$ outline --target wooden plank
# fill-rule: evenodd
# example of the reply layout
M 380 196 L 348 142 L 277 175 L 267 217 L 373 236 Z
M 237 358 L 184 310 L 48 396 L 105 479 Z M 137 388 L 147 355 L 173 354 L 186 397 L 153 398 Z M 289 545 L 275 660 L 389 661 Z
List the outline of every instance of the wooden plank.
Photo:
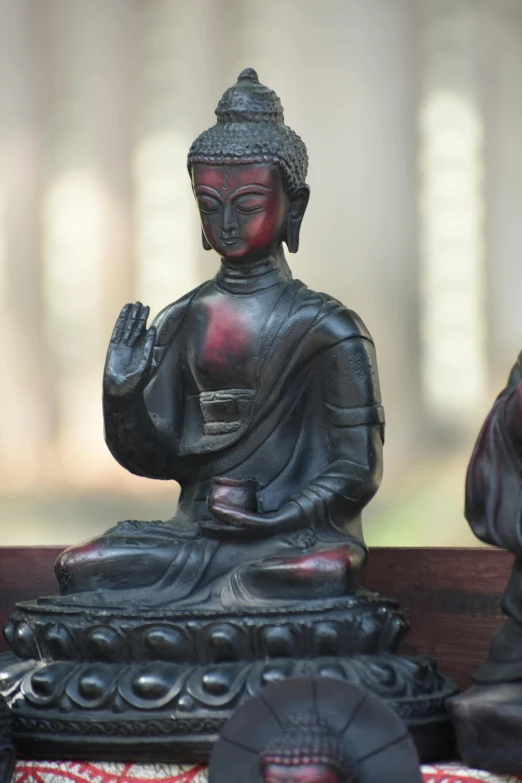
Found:
M 400 650 L 407 655 L 428 654 L 436 658 L 443 673 L 457 680 L 461 690 L 470 687 L 473 672 L 486 660 L 492 636 L 502 623 L 500 600 L 511 569 L 513 556 L 501 550 L 486 548 L 447 549 L 403 549 L 384 548 L 373 550 L 364 573 L 364 586 L 399 601 L 410 623 L 410 631 Z
M 502 622 L 499 606 L 502 593 L 508 578 L 513 557 L 505 552 L 488 548 L 450 549 L 432 549 L 374 548 L 362 578 L 364 586 L 381 594 L 399 600 L 412 627 L 400 650 L 406 655 L 427 654 L 435 657 L 444 673 L 456 679 L 462 689 L 470 686 L 472 674 L 486 658 L 491 638 Z M 0 547 L 0 625 L 5 625 L 15 603 L 58 592 L 53 570 L 54 560 L 65 547 Z M 0 641 L 0 649 L 7 649 L 3 637 Z
M 17 602 L 30 600 L 38 597 L 57 594 L 59 592 L 53 568 L 57 555 L 64 550 L 65 546 L 31 547 L 13 547 L 0 547 L 0 628 L 4 627 Z M 0 651 L 8 650 L 3 634 L 0 638 Z

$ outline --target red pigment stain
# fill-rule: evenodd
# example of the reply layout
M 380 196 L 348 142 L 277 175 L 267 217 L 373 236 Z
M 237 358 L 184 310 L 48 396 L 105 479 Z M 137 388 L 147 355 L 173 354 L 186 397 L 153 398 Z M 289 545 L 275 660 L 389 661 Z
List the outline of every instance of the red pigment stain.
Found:
M 286 559 L 287 564 L 291 567 L 291 570 L 304 579 L 315 573 L 323 573 L 327 572 L 332 573 L 349 570 L 352 565 L 352 557 L 349 551 L 345 549 L 335 549 L 314 553 L 297 558 Z
M 245 361 L 250 355 L 252 342 L 251 335 L 246 323 L 242 312 L 237 310 L 226 301 L 212 303 L 207 305 L 207 328 L 203 346 L 203 364 L 206 369 L 220 371 L 237 366 L 239 362 Z
M 317 758 L 313 758 L 314 763 L 306 764 L 300 764 L 293 766 L 286 766 L 281 764 L 273 763 L 266 764 L 263 769 L 262 780 L 272 783 L 338 783 L 340 778 L 336 772 Z

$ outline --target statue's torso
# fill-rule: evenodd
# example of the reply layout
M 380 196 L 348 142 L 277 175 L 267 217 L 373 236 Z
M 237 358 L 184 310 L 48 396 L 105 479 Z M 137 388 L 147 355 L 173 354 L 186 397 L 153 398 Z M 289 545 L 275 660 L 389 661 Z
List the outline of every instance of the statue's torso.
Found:
M 253 389 L 255 382 L 256 360 L 259 354 L 269 316 L 280 295 L 280 285 L 258 293 L 244 295 L 232 294 L 212 283 L 195 301 L 190 309 L 187 325 L 187 355 L 194 380 L 200 392 L 233 389 Z
M 144 394 L 148 413 L 159 433 L 158 442 L 166 457 L 161 478 L 175 478 L 181 487 L 178 509 L 167 525 L 121 524 L 99 542 L 100 551 L 89 550 L 89 565 L 82 564 L 83 551 L 67 557 L 66 569 L 79 590 L 98 580 L 104 547 L 120 559 L 123 573 L 136 554 L 136 545 L 146 547 L 151 568 L 142 568 L 142 586 L 159 580 L 158 589 L 181 600 L 230 573 L 245 561 L 256 563 L 262 583 L 266 577 L 262 559 L 277 556 L 299 556 L 339 545 L 352 547 L 359 561 L 365 555 L 360 528 L 360 503 L 351 501 L 355 490 L 364 497 L 366 483 L 371 488 L 380 464 L 372 456 L 379 448 L 377 427 L 351 435 L 352 426 L 379 423 L 380 396 L 368 373 L 359 370 L 363 356 L 371 370 L 373 344 L 356 318 L 338 302 L 276 272 L 262 277 L 253 290 L 231 290 L 222 285 L 219 276 L 170 306 L 158 320 L 153 376 Z M 213 480 L 221 477 L 255 484 L 257 514 L 276 513 L 288 503 L 302 515 L 301 528 L 254 538 L 246 548 L 243 541 L 201 532 L 212 515 L 207 501 Z M 113 587 L 112 571 L 102 578 Z M 315 574 L 316 562 L 306 561 L 306 566 Z
M 271 338 L 267 325 L 270 316 L 280 297 L 282 283 L 250 295 L 232 294 L 212 282 L 195 300 L 190 308 L 186 324 L 187 393 L 198 397 L 206 435 L 225 435 L 238 429 L 249 415 L 253 397 L 259 383 L 258 366 L 264 343 Z

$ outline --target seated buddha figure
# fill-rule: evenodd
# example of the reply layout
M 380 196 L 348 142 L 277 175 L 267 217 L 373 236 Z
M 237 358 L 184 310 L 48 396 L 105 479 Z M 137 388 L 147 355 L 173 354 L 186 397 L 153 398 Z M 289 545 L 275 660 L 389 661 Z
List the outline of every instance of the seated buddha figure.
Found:
M 166 522 L 123 521 L 99 537 L 64 551 L 55 565 L 64 602 L 93 605 L 186 606 L 232 607 L 334 598 L 354 593 L 367 553 L 361 531 L 361 511 L 377 490 L 381 479 L 384 420 L 373 340 L 359 317 L 330 295 L 314 292 L 292 276 L 282 247 L 295 254 L 309 197 L 306 146 L 284 122 L 282 104 L 274 92 L 260 83 L 254 70 L 246 69 L 218 103 L 216 124 L 196 138 L 188 155 L 188 169 L 201 218 L 203 246 L 218 253 L 221 265 L 215 277 L 165 308 L 148 327 L 149 309 L 138 302 L 123 306 L 109 345 L 103 380 L 103 405 L 106 443 L 115 459 L 136 476 L 179 482 L 181 490 L 174 517 Z
M 467 472 L 465 514 L 474 534 L 485 543 L 504 549 L 514 555 L 512 570 L 501 600 L 504 620 L 492 638 L 487 659 L 473 675 L 473 687 L 446 703 L 456 730 L 460 755 L 467 765 L 505 775 L 522 775 L 522 746 L 520 740 L 522 729 L 522 352 L 510 373 L 506 386 L 497 398 L 483 425 L 473 451 Z
M 508 682 L 522 682 L 522 352 L 510 373 L 506 387 L 499 395 L 485 421 L 474 449 L 468 469 L 466 488 L 466 517 L 475 535 L 485 543 L 505 549 L 515 556 L 512 572 L 502 600 L 502 609 L 505 616 L 504 623 L 493 638 L 488 659 L 474 676 L 475 682 L 482 685 L 490 685 Z

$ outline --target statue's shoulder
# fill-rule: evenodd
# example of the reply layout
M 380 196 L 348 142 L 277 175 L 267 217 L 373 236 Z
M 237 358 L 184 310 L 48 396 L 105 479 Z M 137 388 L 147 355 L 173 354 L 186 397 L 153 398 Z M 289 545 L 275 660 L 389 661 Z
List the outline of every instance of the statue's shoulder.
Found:
M 206 284 L 204 283 L 183 296 L 177 301 L 166 306 L 154 319 L 152 325 L 157 329 L 157 334 L 155 343 L 157 347 L 168 344 L 180 327 L 184 319 L 188 309 L 195 297 L 199 294 Z
M 519 355 L 518 359 L 511 371 L 508 381 L 507 387 L 510 389 L 519 384 L 522 380 L 522 351 Z
M 365 324 L 358 314 L 344 305 L 331 295 L 321 292 L 316 292 L 303 286 L 300 292 L 300 297 L 303 305 L 317 308 L 317 315 L 316 322 L 319 329 L 331 339 L 338 341 L 346 339 L 360 338 L 368 340 L 373 343 L 371 335 Z

